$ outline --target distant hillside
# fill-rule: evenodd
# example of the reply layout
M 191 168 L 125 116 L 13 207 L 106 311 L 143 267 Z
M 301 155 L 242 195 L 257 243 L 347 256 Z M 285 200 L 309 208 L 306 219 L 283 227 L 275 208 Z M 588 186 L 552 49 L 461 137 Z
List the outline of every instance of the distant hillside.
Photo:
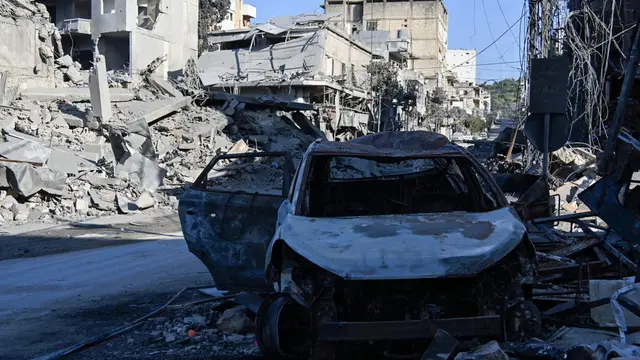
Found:
M 521 97 L 520 80 L 516 79 L 506 79 L 487 85 L 484 86 L 489 89 L 492 95 L 492 109 L 493 113 L 500 113 L 500 117 L 512 117 L 513 113 L 516 109 Z

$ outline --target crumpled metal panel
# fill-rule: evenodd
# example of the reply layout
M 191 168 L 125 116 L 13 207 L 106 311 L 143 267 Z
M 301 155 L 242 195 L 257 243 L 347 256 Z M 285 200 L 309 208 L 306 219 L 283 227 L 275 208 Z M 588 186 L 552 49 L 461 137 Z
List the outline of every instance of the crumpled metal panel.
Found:
M 317 153 L 336 154 L 371 157 L 373 156 L 394 157 L 411 157 L 453 154 L 466 154 L 465 150 L 459 146 L 450 142 L 446 136 L 435 133 L 423 131 L 410 131 L 406 132 L 383 132 L 365 136 L 346 142 L 319 141 L 311 145 L 309 149 L 310 153 Z
M 353 280 L 382 280 L 419 279 L 464 276 L 473 276 L 500 260 L 514 249 L 523 239 L 526 229 L 513 210 L 503 208 L 492 212 L 480 213 L 448 213 L 335 218 L 314 218 L 286 215 L 274 238 L 267 253 L 269 264 L 272 249 L 278 241 L 283 241 L 295 252 L 317 265 L 343 278 Z
M 7 170 L 7 179 L 12 188 L 17 190 L 23 197 L 29 197 L 41 190 L 53 195 L 62 195 L 66 194 L 66 174 L 46 168 L 39 167 L 37 168 L 29 164 L 19 163 L 7 163 L 5 166 Z

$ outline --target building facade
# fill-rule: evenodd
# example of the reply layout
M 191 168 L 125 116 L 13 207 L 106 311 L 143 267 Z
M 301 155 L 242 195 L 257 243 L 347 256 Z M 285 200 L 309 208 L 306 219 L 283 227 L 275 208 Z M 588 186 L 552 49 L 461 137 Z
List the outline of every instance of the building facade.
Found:
M 230 0 L 230 6 L 229 11 L 222 22 L 217 25 L 215 30 L 227 30 L 248 28 L 252 26 L 252 21 L 257 17 L 257 9 L 252 5 L 246 3 L 242 0 Z
M 134 78 L 156 58 L 166 56 L 167 61 L 162 64 L 159 73 L 167 75 L 181 70 L 188 59 L 197 57 L 198 37 L 198 0 L 75 0 L 71 1 L 59 0 L 42 0 L 51 15 L 51 19 L 62 34 L 64 51 L 85 68 L 89 68 L 93 59 L 94 41 L 97 41 L 98 51 L 105 56 L 108 70 L 116 70 L 128 72 Z
M 472 85 L 478 84 L 477 83 L 476 50 L 466 49 L 449 49 L 446 53 L 446 64 L 447 70 L 453 72 L 457 77 L 460 82 Z
M 324 8 L 327 14 L 336 13 L 344 16 L 336 23 L 349 33 L 355 33 L 361 31 L 389 31 L 395 34 L 402 34 L 396 38 L 406 37 L 411 46 L 409 51 L 413 56 L 408 65 L 410 69 L 420 72 L 427 78 L 435 78 L 442 83 L 445 69 L 445 60 L 448 38 L 448 11 L 441 0 L 325 0 Z

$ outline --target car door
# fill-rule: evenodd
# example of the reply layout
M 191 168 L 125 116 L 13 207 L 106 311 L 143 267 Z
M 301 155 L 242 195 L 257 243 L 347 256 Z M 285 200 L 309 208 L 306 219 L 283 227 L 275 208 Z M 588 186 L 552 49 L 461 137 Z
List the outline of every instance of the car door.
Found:
M 239 290 L 258 291 L 268 289 L 264 276 L 264 262 L 266 249 L 275 231 L 278 209 L 288 194 L 293 173 L 293 166 L 290 154 L 282 152 L 264 153 L 229 154 L 216 156 L 207 166 L 193 184 L 185 190 L 179 204 L 179 215 L 183 231 L 189 250 L 201 260 L 210 272 L 218 288 L 233 291 Z

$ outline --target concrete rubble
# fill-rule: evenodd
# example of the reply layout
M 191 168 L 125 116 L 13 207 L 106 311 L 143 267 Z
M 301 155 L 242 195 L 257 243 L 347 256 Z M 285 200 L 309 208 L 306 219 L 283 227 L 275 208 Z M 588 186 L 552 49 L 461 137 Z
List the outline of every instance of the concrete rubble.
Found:
M 194 180 L 215 154 L 254 151 L 293 151 L 299 159 L 306 145 L 314 139 L 292 123 L 287 112 L 275 113 L 268 107 L 237 109 L 233 116 L 226 115 L 214 105 L 196 106 L 190 96 L 184 96 L 167 81 L 153 75 L 137 89 L 108 88 L 111 98 L 112 114 L 107 121 L 94 107 L 90 88 L 27 89 L 7 107 L 0 108 L 0 124 L 2 131 L 0 142 L 0 190 L 7 194 L 3 203 L 18 202 L 5 207 L 12 212 L 1 213 L 3 224 L 31 222 L 65 222 L 118 213 L 133 213 L 146 210 L 175 208 L 183 186 Z M 57 60 L 59 66 L 69 65 L 69 58 L 62 57 Z

